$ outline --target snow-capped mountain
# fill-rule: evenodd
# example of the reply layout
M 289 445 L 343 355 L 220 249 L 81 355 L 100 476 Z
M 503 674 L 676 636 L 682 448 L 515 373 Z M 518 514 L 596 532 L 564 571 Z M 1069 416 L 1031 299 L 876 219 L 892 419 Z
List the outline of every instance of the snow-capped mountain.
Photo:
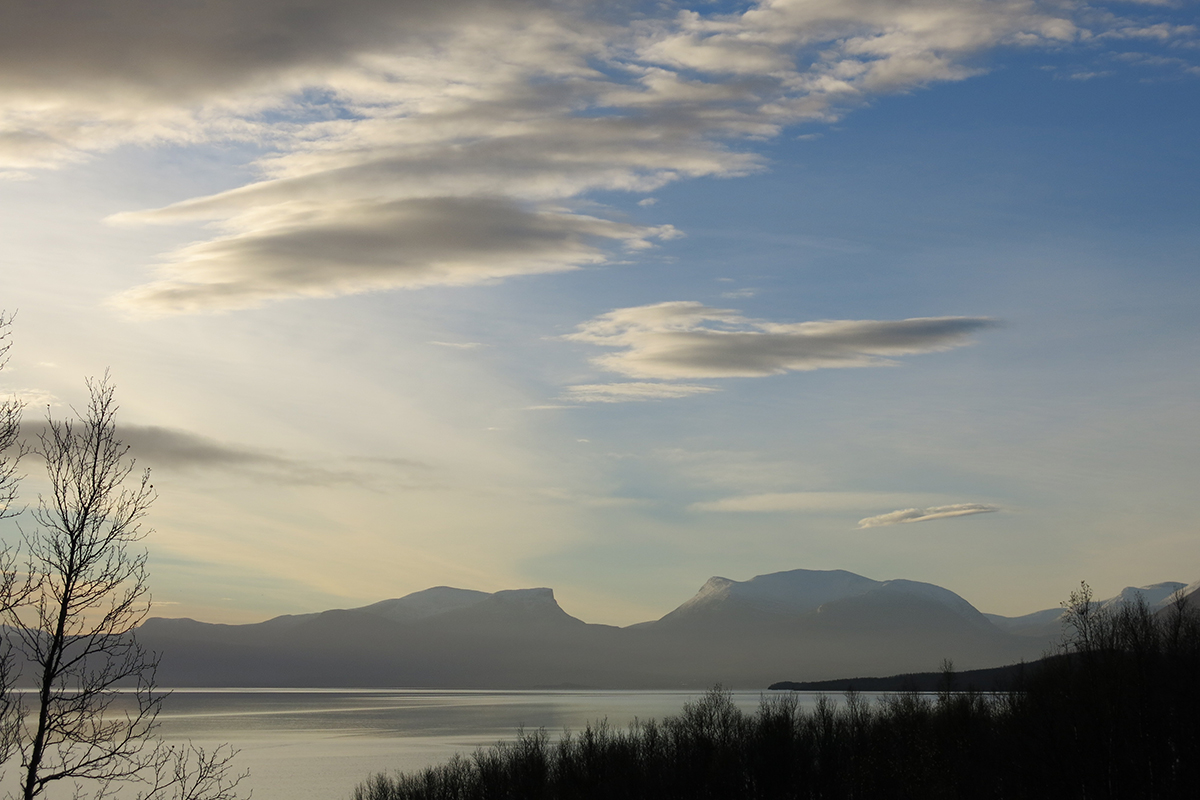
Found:
M 986 618 L 969 602 L 954 592 L 932 584 L 902 579 L 877 581 L 843 570 L 825 571 L 799 569 L 757 576 L 741 582 L 719 577 L 710 578 L 696 595 L 658 621 L 658 625 L 687 625 L 724 617 L 731 620 L 756 615 L 800 616 L 818 612 L 828 604 L 858 597 L 876 598 L 881 605 L 898 595 L 912 595 L 938 603 L 977 626 L 991 627 Z
M 825 603 L 866 593 L 880 586 L 881 582 L 842 570 L 822 571 L 798 569 L 789 571 L 757 576 L 747 581 L 736 581 L 717 576 L 712 577 L 704 584 L 696 595 L 662 618 L 659 622 L 678 621 L 737 608 L 769 613 L 792 615 L 814 612 Z
M 1127 587 L 1115 596 L 1094 602 L 1102 609 L 1111 610 L 1141 598 L 1152 611 L 1165 609 L 1178 596 L 1186 596 L 1200 589 L 1200 582 L 1190 585 L 1169 581 L 1138 587 Z M 1059 636 L 1062 632 L 1063 607 L 1058 607 L 1039 611 L 1016 617 L 1007 617 L 986 613 L 986 618 L 1002 630 L 1019 635 L 1047 637 Z
M 964 671 L 1037 659 L 1051 650 L 1060 633 L 1057 608 L 1013 619 L 982 614 L 962 596 L 937 585 L 902 579 L 879 581 L 849 572 L 799 569 L 762 575 L 743 581 L 714 576 L 691 598 L 660 619 L 623 628 L 585 623 L 562 610 L 549 587 L 487 593 L 442 586 L 357 608 L 280 617 L 253 625 L 213 625 L 185 619 L 150 619 L 137 632 L 140 642 L 163 655 L 158 679 L 167 686 L 357 686 L 503 688 L 578 686 L 612 688 L 763 687 L 780 680 L 816 680 L 937 670 L 945 658 Z M 1197 591 L 1200 585 L 1165 583 L 1126 590 L 1105 603 L 1127 602 L 1141 592 L 1148 602 L 1165 603 L 1178 589 Z

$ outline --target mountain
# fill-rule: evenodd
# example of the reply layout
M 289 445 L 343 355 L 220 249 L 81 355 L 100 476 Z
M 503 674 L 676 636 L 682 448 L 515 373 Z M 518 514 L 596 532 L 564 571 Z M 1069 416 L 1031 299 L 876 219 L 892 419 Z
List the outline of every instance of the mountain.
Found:
M 645 625 L 669 626 L 693 624 L 723 617 L 730 618 L 758 614 L 781 615 L 796 615 L 814 612 L 825 603 L 862 594 L 879 586 L 880 582 L 841 570 L 825 571 L 793 570 L 754 577 L 750 581 L 740 582 L 721 577 L 710 578 L 693 597 L 655 623 L 641 623 Z
M 1135 601 L 1139 596 L 1154 612 L 1164 609 L 1171 604 L 1177 595 L 1187 596 L 1200 591 L 1200 582 L 1189 585 L 1178 582 L 1163 582 L 1140 587 L 1126 587 L 1118 595 L 1096 602 L 1102 609 L 1110 610 Z M 1016 617 L 1007 617 L 990 614 L 984 615 L 988 620 L 1001 629 L 1017 635 L 1034 636 L 1056 640 L 1061 637 L 1064 608 L 1058 607 Z
M 1200 581 L 1196 581 L 1180 590 L 1179 595 L 1184 601 L 1193 607 L 1200 603 Z
M 1164 582 L 1141 587 L 1126 587 L 1117 596 L 1101 601 L 1101 608 L 1110 609 L 1134 602 L 1140 597 L 1150 608 L 1155 610 L 1166 607 L 1170 603 L 1177 593 L 1188 588 L 1185 584 L 1178 582 Z
M 549 587 L 488 593 L 441 586 L 354 609 L 279 617 L 253 625 L 214 625 L 187 619 L 149 619 L 137 630 L 139 641 L 163 655 L 158 678 L 163 686 L 295 686 L 493 688 L 527 689 L 556 687 L 653 688 L 764 687 L 782 678 L 818 680 L 870 674 L 893 674 L 934 670 L 948 657 L 962 671 L 1040 658 L 1059 635 L 1024 635 L 1003 629 L 979 611 L 961 596 L 936 585 L 906 580 L 879 581 L 844 571 L 790 570 L 739 581 L 713 576 L 694 596 L 660 619 L 623 628 L 586 623 L 562 610 Z
M 776 681 L 782 667 L 810 679 L 842 677 L 848 674 L 884 674 L 934 669 L 947 657 L 961 668 L 986 667 L 1039 657 L 1050 643 L 1040 639 L 1014 636 L 999 630 L 965 599 L 939 586 L 906 580 L 876 581 L 844 571 L 792 570 L 739 582 L 720 577 L 709 580 L 694 597 L 660 620 L 625 629 L 644 638 L 641 652 L 648 663 L 669 663 L 672 654 L 715 675 L 733 677 L 721 681 L 761 687 Z
M 163 656 L 158 679 L 166 686 L 430 686 L 531 687 L 563 682 L 557 677 L 575 666 L 573 654 L 585 651 L 593 642 L 580 640 L 579 633 L 586 629 L 598 641 L 610 626 L 590 626 L 562 611 L 549 588 L 502 591 L 492 594 L 441 587 L 360 608 L 278 618 L 251 625 L 212 625 L 185 619 L 149 619 L 137 631 L 138 640 Z M 567 664 L 562 663 L 564 653 L 572 656 Z M 591 675 L 584 664 L 579 671 Z

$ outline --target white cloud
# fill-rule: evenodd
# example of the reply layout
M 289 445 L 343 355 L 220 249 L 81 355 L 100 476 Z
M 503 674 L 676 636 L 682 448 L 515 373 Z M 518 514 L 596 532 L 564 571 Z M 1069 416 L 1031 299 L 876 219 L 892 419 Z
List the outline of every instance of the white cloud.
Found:
M 1150 39 L 1162 41 L 1178 38 L 1193 38 L 1197 32 L 1197 25 L 1172 25 L 1168 23 L 1157 23 L 1150 25 L 1127 24 L 1099 34 L 1097 38 L 1132 39 Z
M 0 400 L 11 398 L 24 406 L 35 409 L 61 406 L 62 402 L 57 395 L 47 390 L 35 388 L 20 388 L 18 389 L 0 389 Z
M 870 367 L 894 364 L 893 357 L 946 350 L 968 344 L 971 333 L 996 324 L 991 319 L 968 317 L 919 318 L 893 321 L 849 320 L 780 323 L 744 318 L 734 310 L 710 308 L 693 301 L 677 301 L 614 310 L 583 324 L 564 338 L 621 350 L 613 354 L 597 357 L 593 362 L 607 370 L 634 377 L 659 379 L 753 377 L 826 368 Z
M 561 398 L 568 401 L 594 403 L 611 403 L 668 399 L 672 399 L 718 391 L 713 387 L 698 385 L 646 382 L 622 382 L 620 383 L 575 385 L 565 387 Z
M 857 526 L 861 529 L 909 523 L 995 512 L 1001 510 L 998 506 L 974 503 L 918 508 L 907 508 L 860 520 Z

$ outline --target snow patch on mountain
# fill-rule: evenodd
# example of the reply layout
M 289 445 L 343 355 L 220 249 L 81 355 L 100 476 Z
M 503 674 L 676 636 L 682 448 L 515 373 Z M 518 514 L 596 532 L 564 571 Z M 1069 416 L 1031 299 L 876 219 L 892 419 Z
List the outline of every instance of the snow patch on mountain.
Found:
M 1186 596 L 1192 591 L 1200 590 L 1200 580 L 1190 586 L 1180 582 L 1168 581 L 1137 587 L 1126 587 L 1116 596 L 1093 602 L 1103 610 L 1115 610 L 1134 601 L 1140 596 L 1152 612 L 1169 606 L 1177 594 Z M 1061 633 L 1062 619 L 1065 612 L 1062 607 L 1046 609 L 1016 617 L 1007 617 L 991 614 L 984 615 L 1000 629 L 1017 634 L 1055 637 Z
M 748 581 L 736 581 L 718 576 L 709 579 L 695 596 L 664 617 L 662 621 L 676 621 L 704 614 L 728 610 L 750 610 L 774 614 L 799 615 L 814 613 L 829 603 L 878 592 L 881 602 L 886 602 L 888 594 L 896 593 L 919 596 L 943 605 L 977 625 L 988 626 L 988 622 L 978 610 L 962 597 L 951 591 L 932 584 L 906 580 L 877 581 L 845 570 L 809 570 L 799 569 L 756 576 Z
M 1126 587 L 1116 596 L 1102 602 L 1101 607 L 1105 609 L 1113 609 L 1129 603 L 1134 603 L 1139 596 L 1143 599 L 1147 606 L 1153 609 L 1164 607 L 1169 604 L 1176 593 L 1186 588 L 1186 584 L 1179 582 L 1163 582 L 1141 587 Z
M 724 608 L 739 608 L 783 614 L 802 614 L 816 611 L 822 604 L 847 597 L 860 595 L 878 586 L 879 582 L 845 571 L 793 570 L 757 576 L 747 581 L 736 581 L 717 576 L 709 579 L 697 594 L 665 617 L 677 618 Z

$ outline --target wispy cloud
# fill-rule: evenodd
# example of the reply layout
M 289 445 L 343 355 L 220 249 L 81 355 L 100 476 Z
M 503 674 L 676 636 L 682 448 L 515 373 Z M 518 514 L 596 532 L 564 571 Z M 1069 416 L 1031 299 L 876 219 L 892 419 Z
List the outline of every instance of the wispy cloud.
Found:
M 575 385 L 565 387 L 561 398 L 568 401 L 591 403 L 611 403 L 671 399 L 715 392 L 717 388 L 700 385 L 647 382 L 620 382 L 616 383 Z
M 18 388 L 12 389 L 0 388 L 0 400 L 12 398 L 24 406 L 35 409 L 40 408 L 61 406 L 62 402 L 56 395 L 47 390 L 32 388 Z
M 350 458 L 341 468 L 332 461 L 321 461 L 227 443 L 179 429 L 155 426 L 121 425 L 118 432 L 120 437 L 130 448 L 130 453 L 143 465 L 175 471 L 205 471 L 231 473 L 242 477 L 274 483 L 311 486 L 361 485 L 370 488 L 427 482 L 428 465 L 402 458 Z
M 416 2 L 273 0 L 225 5 L 95 0 L 81 17 L 66 0 L 44 0 L 0 17 L 0 168 L 16 174 L 66 164 L 121 145 L 241 140 L 268 151 L 254 166 L 262 178 L 236 189 L 117 219 L 130 223 L 213 220 L 217 234 L 164 256 L 156 278 L 121 295 L 118 303 L 147 314 L 239 309 L 286 297 L 322 297 L 388 289 L 475 283 L 604 263 L 613 248 L 644 248 L 676 231 L 589 216 L 572 206 L 598 189 L 648 194 L 671 182 L 705 176 L 737 177 L 766 167 L 752 145 L 798 122 L 830 122 L 880 95 L 979 74 L 979 54 L 1004 46 L 1059 47 L 1108 32 L 1142 41 L 1192 41 L 1193 30 L 1093 13 L 1087 6 L 959 0 L 811 3 L 762 0 L 737 13 L 666 12 L 626 20 L 588 5 L 533 0 Z
M 604 369 L 632 377 L 657 379 L 754 377 L 827 368 L 873 367 L 894 364 L 893 357 L 946 350 L 968 344 L 972 333 L 996 324 L 992 319 L 972 317 L 919 318 L 893 321 L 849 320 L 780 323 L 744 318 L 734 310 L 710 308 L 697 302 L 681 301 L 613 310 L 583 324 L 564 338 L 621 350 L 613 354 L 597 357 L 593 362 Z
M 179 471 L 203 470 L 230 471 L 275 482 L 314 485 L 344 484 L 353 480 L 353 473 L 328 469 L 288 456 L 230 444 L 186 431 L 156 426 L 121 425 L 119 436 L 129 446 L 131 454 L 148 466 Z
M 919 508 L 907 508 L 860 520 L 858 525 L 860 529 L 926 521 L 1001 511 L 999 506 L 974 503 Z

